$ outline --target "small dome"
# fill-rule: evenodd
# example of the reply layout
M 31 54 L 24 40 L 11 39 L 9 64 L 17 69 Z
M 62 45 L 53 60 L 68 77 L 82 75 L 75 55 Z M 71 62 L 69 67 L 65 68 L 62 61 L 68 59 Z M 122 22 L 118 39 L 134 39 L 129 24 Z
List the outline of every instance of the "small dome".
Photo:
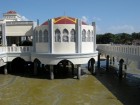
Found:
M 11 10 L 12 11 L 8 11 L 7 14 L 16 14 L 16 12 Z
M 76 24 L 77 19 L 72 17 L 63 16 L 61 17 L 53 18 L 54 25 L 55 24 Z M 48 25 L 48 21 L 46 21 L 41 25 Z M 88 25 L 86 23 L 82 21 L 83 26 L 84 25 Z

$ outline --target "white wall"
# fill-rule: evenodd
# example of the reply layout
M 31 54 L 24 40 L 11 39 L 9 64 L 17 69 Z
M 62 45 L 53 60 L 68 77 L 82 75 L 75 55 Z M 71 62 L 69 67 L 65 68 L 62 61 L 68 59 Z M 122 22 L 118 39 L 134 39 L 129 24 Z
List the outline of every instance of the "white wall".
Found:
M 81 49 L 82 53 L 93 53 L 93 42 L 82 42 L 82 49 L 81 47 L 82 51 Z
M 76 46 L 74 42 L 60 42 L 62 43 L 58 42 L 54 42 L 53 47 L 53 53 L 59 53 L 57 54 L 62 53 L 62 54 L 75 53 L 76 51 Z
M 49 53 L 49 43 L 36 43 L 36 52 L 47 53 Z
M 6 26 L 6 35 L 9 36 L 27 36 L 30 35 L 28 36 L 33 35 L 33 31 L 32 26 Z

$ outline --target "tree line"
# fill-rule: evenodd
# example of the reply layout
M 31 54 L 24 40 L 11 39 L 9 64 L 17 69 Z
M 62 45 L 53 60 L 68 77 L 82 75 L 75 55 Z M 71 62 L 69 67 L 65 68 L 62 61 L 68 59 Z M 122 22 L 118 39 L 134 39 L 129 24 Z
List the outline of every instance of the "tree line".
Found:
M 99 44 L 108 44 L 112 43 L 117 44 L 126 44 L 130 45 L 133 44 L 134 39 L 135 40 L 140 40 L 140 31 L 139 33 L 135 33 L 135 32 L 131 34 L 125 33 L 121 33 L 115 34 L 109 33 L 101 34 L 97 34 L 96 39 L 96 43 Z

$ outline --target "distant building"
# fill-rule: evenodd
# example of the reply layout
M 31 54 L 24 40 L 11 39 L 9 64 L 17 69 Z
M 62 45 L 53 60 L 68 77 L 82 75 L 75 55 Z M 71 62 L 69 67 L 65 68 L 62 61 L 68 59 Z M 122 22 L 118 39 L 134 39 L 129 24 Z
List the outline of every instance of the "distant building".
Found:
M 29 39 L 32 35 L 33 37 L 33 21 L 24 21 L 20 15 L 14 11 L 8 11 L 8 12 L 3 14 L 3 19 L 0 20 L 0 45 L 7 46 L 5 45 L 10 46 L 13 44 L 19 45 L 22 41 L 28 40 L 28 37 Z

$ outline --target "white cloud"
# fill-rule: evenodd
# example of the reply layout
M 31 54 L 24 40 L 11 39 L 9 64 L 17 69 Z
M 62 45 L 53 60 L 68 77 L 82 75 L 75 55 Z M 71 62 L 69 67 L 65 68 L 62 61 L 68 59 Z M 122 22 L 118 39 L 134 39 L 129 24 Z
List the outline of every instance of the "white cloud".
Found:
M 81 20 L 87 23 L 88 21 L 88 17 L 86 16 L 82 16 Z
M 101 21 L 101 18 L 97 17 L 93 17 L 93 20 L 96 21 Z
M 108 31 L 112 33 L 123 33 L 123 32 L 127 33 L 131 33 L 135 31 L 134 27 L 130 25 L 122 25 L 118 26 L 112 26 L 108 28 Z
M 21 16 L 23 22 L 24 21 L 28 21 L 30 20 L 25 17 L 25 16 Z

